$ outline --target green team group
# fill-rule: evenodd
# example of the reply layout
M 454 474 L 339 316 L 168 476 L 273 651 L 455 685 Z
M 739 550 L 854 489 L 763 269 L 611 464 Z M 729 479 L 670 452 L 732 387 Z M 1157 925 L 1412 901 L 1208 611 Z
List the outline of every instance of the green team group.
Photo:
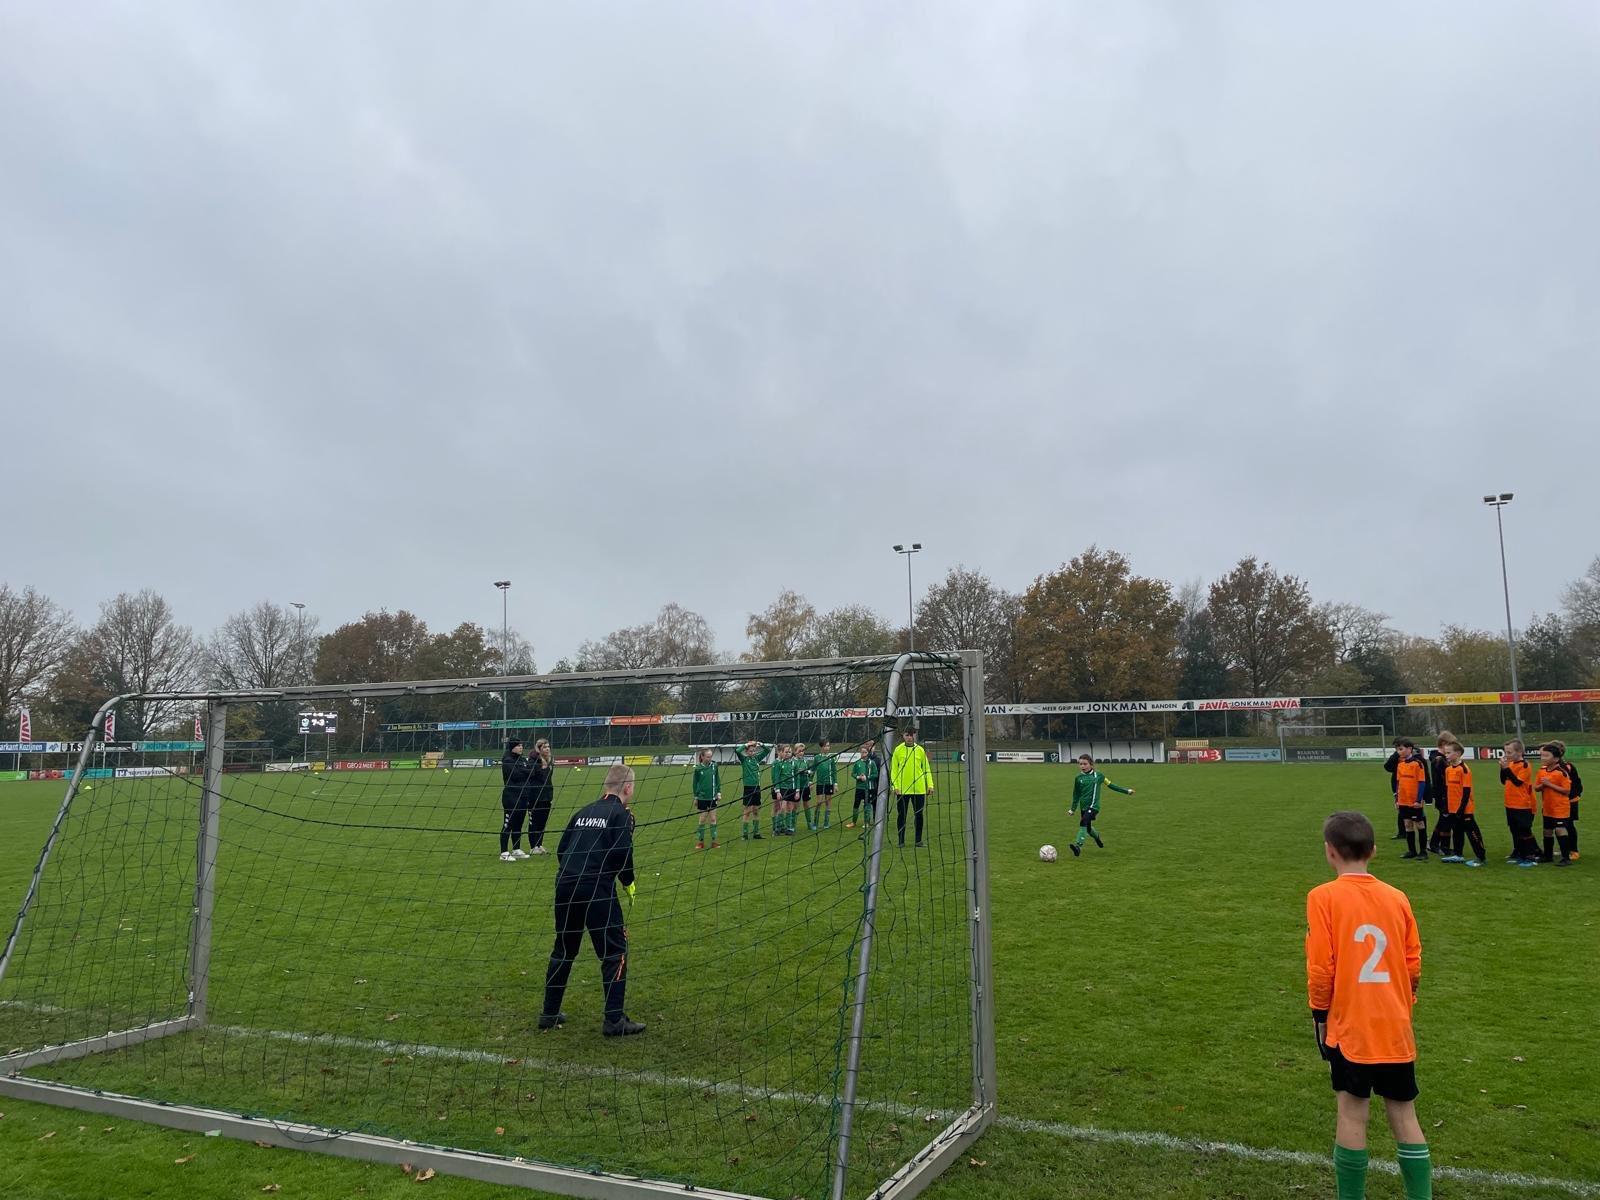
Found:
M 770 784 L 773 807 L 769 828 L 771 837 L 795 837 L 803 813 L 807 831 L 818 832 L 831 828 L 840 761 L 829 740 L 823 739 L 813 754 L 805 743 L 769 745 L 752 738 L 732 750 L 741 774 L 741 839 L 764 840 L 760 809 L 763 796 L 762 773 L 770 753 Z M 904 845 L 907 807 L 915 809 L 916 846 L 924 845 L 924 808 L 935 787 L 927 751 L 917 742 L 917 730 L 906 728 L 888 764 L 889 782 L 898 803 L 897 828 L 900 844 Z M 718 808 L 722 801 L 720 770 L 711 748 L 700 749 L 693 770 L 692 791 L 698 813 L 696 849 L 718 847 Z M 868 819 L 872 817 L 883 765 L 874 740 L 862 743 L 849 769 L 854 786 L 852 810 L 843 827 L 854 829 L 865 811 Z

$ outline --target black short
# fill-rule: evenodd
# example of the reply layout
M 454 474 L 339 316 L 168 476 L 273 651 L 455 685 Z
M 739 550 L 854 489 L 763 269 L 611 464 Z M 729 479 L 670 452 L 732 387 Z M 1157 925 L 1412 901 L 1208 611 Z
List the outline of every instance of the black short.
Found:
M 1090 828 L 1094 820 L 1098 815 L 1098 810 L 1086 809 L 1080 812 L 1080 827 L 1085 828 Z
M 1545 816 L 1542 819 L 1542 828 L 1545 833 L 1554 833 L 1557 829 L 1565 831 L 1570 829 L 1570 817 L 1560 818 Z
M 833 796 L 836 790 L 836 786 L 832 784 L 819 784 L 816 788 L 817 795 L 820 797 L 824 796 L 829 797 Z
M 793 789 L 773 789 L 773 800 L 780 802 L 787 802 L 791 803 L 795 801 L 798 795 L 797 791 Z
M 1336 1092 L 1344 1092 L 1360 1098 L 1369 1098 L 1375 1092 L 1384 1099 L 1401 1102 L 1414 1100 L 1419 1095 L 1414 1062 L 1403 1062 L 1370 1064 L 1349 1062 L 1336 1047 L 1329 1047 L 1327 1051 L 1332 1089 Z
M 799 799 L 803 802 L 809 802 L 812 798 L 812 787 L 808 785 L 799 788 Z
M 762 802 L 762 788 L 758 785 L 746 785 L 743 790 L 742 804 L 747 807 L 759 807 Z
M 718 803 L 716 799 L 697 798 L 696 799 L 696 807 L 699 812 L 714 811 L 718 808 Z
M 1402 820 L 1421 822 L 1426 820 L 1424 806 L 1418 805 L 1410 806 L 1400 805 L 1399 810 Z

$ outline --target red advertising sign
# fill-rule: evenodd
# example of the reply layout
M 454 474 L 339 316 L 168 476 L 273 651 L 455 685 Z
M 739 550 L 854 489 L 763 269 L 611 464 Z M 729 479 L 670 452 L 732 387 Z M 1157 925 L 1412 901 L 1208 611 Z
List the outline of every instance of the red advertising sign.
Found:
M 554 757 L 551 762 L 557 766 L 562 766 L 577 767 L 585 765 L 588 760 L 584 757 Z
M 65 773 L 61 770 L 36 770 L 28 772 L 28 779 L 33 781 L 52 780 L 58 780 L 65 777 Z
M 1500 693 L 1501 704 L 1512 704 L 1519 695 L 1521 703 L 1527 704 L 1548 703 L 1600 703 L 1600 689 L 1557 689 L 1555 690 L 1523 691 L 1519 694 L 1504 692 Z
M 1224 757 L 1222 749 L 1191 749 L 1168 751 L 1168 761 L 1178 763 L 1193 763 L 1222 762 Z
M 662 723 L 662 716 L 654 714 L 650 715 L 624 716 L 615 716 L 610 719 L 610 723 L 615 726 L 629 726 L 658 725 Z

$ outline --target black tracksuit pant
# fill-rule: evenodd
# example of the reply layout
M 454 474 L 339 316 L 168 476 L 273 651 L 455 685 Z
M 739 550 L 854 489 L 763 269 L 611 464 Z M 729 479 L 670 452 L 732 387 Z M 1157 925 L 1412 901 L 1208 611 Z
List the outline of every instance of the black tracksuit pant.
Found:
M 502 797 L 503 821 L 500 836 L 500 851 L 504 853 L 514 847 L 520 848 L 523 827 L 529 813 L 529 805 L 525 795 L 521 789 L 504 791 Z
M 1513 846 L 1512 855 L 1521 860 L 1535 859 L 1540 856 L 1539 846 L 1533 835 L 1534 812 L 1530 809 L 1525 810 L 1508 808 L 1505 812 L 1508 829 L 1511 835 Z
M 553 790 L 549 788 L 540 788 L 534 794 L 528 813 L 528 831 L 530 847 L 542 846 L 553 803 Z
M 926 794 L 907 794 L 901 793 L 897 801 L 896 827 L 899 844 L 903 845 L 905 840 L 908 805 L 914 810 L 915 841 L 920 844 L 924 839 L 924 830 Z
M 556 882 L 554 911 L 556 933 L 546 977 L 544 1014 L 558 1014 L 570 973 L 586 931 L 601 965 L 605 1019 L 611 1021 L 623 1019 L 626 982 L 627 935 L 621 905 L 617 898 L 614 878 L 590 878 L 559 875 Z

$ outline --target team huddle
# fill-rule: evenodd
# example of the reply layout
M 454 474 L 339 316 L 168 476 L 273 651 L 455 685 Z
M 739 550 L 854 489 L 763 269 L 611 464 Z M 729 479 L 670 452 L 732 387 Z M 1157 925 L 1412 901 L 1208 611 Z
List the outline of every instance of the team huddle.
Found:
M 1403 837 L 1409 845 L 1403 859 L 1427 860 L 1432 853 L 1442 861 L 1480 868 L 1486 859 L 1486 847 L 1476 819 L 1472 771 L 1464 759 L 1464 747 L 1452 733 L 1440 733 L 1436 749 L 1425 762 L 1412 739 L 1399 738 L 1385 767 L 1391 773 L 1397 811 L 1397 839 Z M 1583 783 L 1575 765 L 1567 760 L 1565 743 L 1557 740 L 1541 745 L 1538 770 L 1527 760 L 1524 742 L 1514 739 L 1505 745 L 1499 776 L 1512 848 L 1505 862 L 1529 869 L 1543 863 L 1567 867 L 1579 859 L 1577 823 Z M 1542 817 L 1542 847 L 1533 837 L 1533 823 L 1536 805 Z M 1431 801 L 1438 815 L 1431 834 L 1427 826 L 1426 808 Z

